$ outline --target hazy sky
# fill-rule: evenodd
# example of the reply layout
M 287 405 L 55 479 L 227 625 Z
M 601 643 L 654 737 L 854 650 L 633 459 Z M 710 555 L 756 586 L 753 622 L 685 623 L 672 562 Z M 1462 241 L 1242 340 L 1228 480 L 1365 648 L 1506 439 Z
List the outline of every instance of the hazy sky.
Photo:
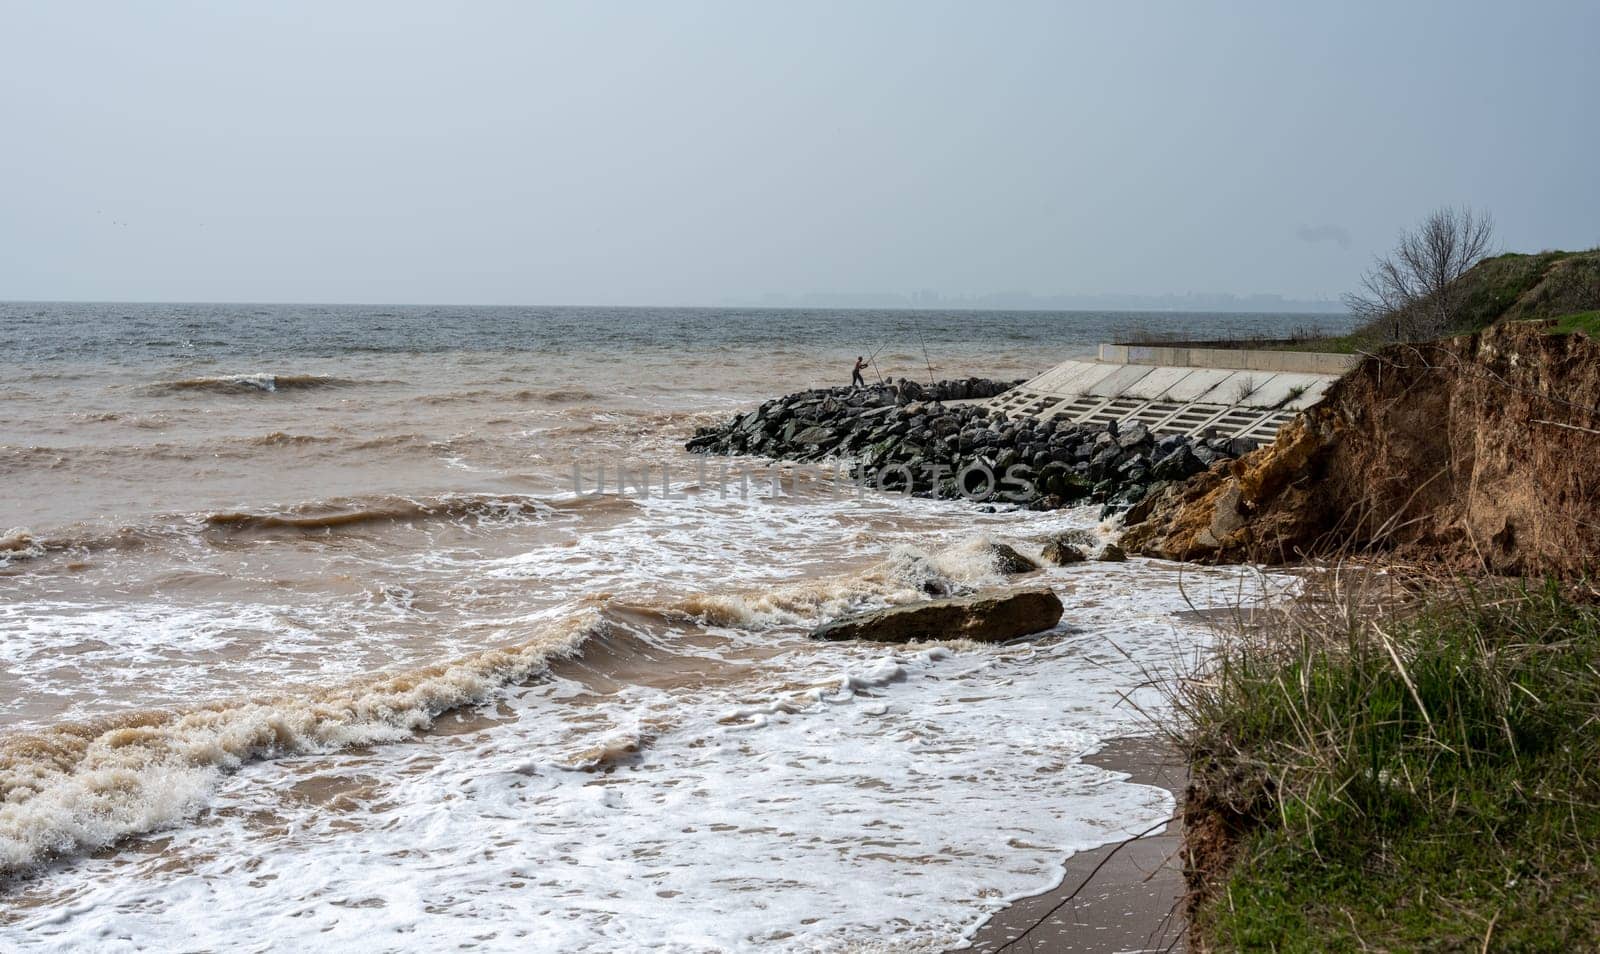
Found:
M 1397 231 L 1441 203 L 1469 203 L 1493 212 L 1506 250 L 1600 245 L 1600 3 L 887 3 L 402 3 L 0 2 L 0 298 L 501 303 L 691 304 L 811 292 L 1222 292 L 1338 296 Z

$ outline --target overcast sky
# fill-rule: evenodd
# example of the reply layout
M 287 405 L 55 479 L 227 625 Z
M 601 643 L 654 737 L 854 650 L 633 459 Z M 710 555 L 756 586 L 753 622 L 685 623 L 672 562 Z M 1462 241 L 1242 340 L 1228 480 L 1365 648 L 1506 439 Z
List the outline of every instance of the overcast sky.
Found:
M 1442 203 L 1470 203 L 1494 214 L 1506 250 L 1600 245 L 1600 4 L 1334 3 L 613 3 L 89 3 L 0 1 L 0 299 L 204 300 L 565 304 L 699 304 L 812 292 L 1277 293 L 1294 297 L 1338 296 L 1406 224 Z

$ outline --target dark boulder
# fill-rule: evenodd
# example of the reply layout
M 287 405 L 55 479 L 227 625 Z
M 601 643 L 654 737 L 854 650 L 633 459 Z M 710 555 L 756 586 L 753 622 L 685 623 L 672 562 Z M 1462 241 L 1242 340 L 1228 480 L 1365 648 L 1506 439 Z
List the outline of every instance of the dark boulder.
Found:
M 1045 560 L 1055 565 L 1062 566 L 1083 562 L 1088 558 L 1085 552 L 1077 546 L 1058 536 L 1046 542 L 1042 551 L 1042 555 Z
M 988 543 L 984 549 L 991 558 L 998 572 L 1004 575 L 1014 575 L 1039 570 L 1039 565 L 1010 546 L 998 543 Z
M 1129 450 L 1151 442 L 1151 433 L 1147 426 L 1141 423 L 1135 422 L 1121 429 L 1115 436 L 1116 442 L 1123 450 Z
M 1102 548 L 1095 558 L 1098 562 L 1124 562 L 1128 559 L 1124 549 L 1115 543 L 1111 543 Z
M 820 425 L 813 425 L 802 430 L 795 434 L 792 439 L 793 443 L 802 444 L 821 445 L 834 443 L 837 437 L 835 431 Z
M 999 642 L 1050 629 L 1059 622 L 1064 610 L 1059 599 L 1048 587 L 1012 592 L 981 594 L 970 597 L 941 599 L 852 615 L 818 626 L 811 634 L 813 638 L 832 641 L 855 640 L 901 643 L 951 639 L 967 639 L 982 642 Z
M 1163 481 L 1176 481 L 1185 479 L 1193 474 L 1206 469 L 1206 465 L 1185 445 L 1181 445 L 1163 457 L 1150 469 L 1151 479 Z

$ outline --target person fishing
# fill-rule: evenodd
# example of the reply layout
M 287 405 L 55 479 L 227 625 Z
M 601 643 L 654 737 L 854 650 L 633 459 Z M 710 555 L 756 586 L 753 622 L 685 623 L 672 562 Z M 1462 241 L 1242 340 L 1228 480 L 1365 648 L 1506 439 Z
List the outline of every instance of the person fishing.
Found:
M 862 372 L 867 366 L 867 362 L 864 357 L 858 356 L 855 363 L 852 374 L 852 387 L 864 387 L 865 383 Z

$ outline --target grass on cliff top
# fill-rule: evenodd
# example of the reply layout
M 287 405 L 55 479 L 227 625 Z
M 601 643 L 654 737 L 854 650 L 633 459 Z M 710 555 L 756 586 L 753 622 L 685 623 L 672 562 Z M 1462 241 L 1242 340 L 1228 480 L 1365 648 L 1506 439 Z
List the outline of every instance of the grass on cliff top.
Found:
M 1508 253 L 1483 260 L 1460 279 L 1465 291 L 1457 331 L 1479 330 L 1503 318 L 1529 318 L 1550 317 L 1548 311 L 1541 314 L 1536 302 L 1527 299 L 1546 279 L 1555 265 L 1584 254 L 1559 251 L 1548 251 L 1535 254 Z
M 1481 590 L 1449 585 L 1403 616 L 1336 613 L 1228 642 L 1204 677 L 1186 682 L 1177 700 L 1191 723 L 1186 738 L 1200 795 L 1243 817 L 1243 831 L 1232 866 L 1215 879 L 1195 918 L 1201 942 L 1215 950 L 1335 951 L 1394 950 L 1600 950 L 1600 607 L 1573 602 L 1555 587 Z
M 1506 253 L 1482 260 L 1457 280 L 1461 304 L 1453 326 L 1446 335 L 1479 331 L 1499 322 L 1551 319 L 1600 307 L 1600 248 L 1577 252 L 1547 251 L 1532 254 Z M 1281 350 L 1359 353 L 1375 351 L 1391 340 L 1383 319 L 1341 336 L 1316 337 L 1277 345 Z M 1594 337 L 1593 327 L 1582 328 Z
M 1576 332 L 1580 332 L 1600 342 L 1600 310 L 1564 315 L 1555 320 L 1555 324 L 1550 328 L 1550 332 L 1556 334 L 1570 334 Z
M 1316 324 L 1294 328 L 1283 337 L 1252 336 L 1217 340 L 1192 340 L 1185 336 L 1141 323 L 1134 323 L 1119 334 L 1117 340 L 1119 344 L 1183 347 L 1353 354 L 1370 352 L 1383 346 L 1384 342 L 1370 334 L 1357 332 L 1343 335 L 1332 335 Z
M 1311 339 L 1274 342 L 1265 345 L 1266 350 L 1325 353 L 1352 354 L 1368 353 L 1382 346 L 1382 342 L 1369 335 L 1361 333 L 1350 334 Z

